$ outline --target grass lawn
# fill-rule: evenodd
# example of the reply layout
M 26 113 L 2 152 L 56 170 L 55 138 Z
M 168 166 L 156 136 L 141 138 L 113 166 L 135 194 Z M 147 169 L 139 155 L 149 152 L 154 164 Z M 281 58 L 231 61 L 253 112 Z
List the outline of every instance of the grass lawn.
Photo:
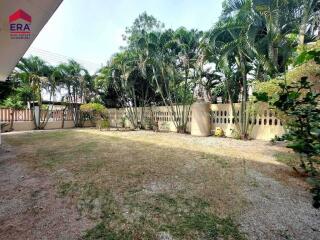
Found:
M 30 172 L 35 172 L 50 177 L 56 197 L 67 201 L 68 204 L 76 208 L 80 218 L 85 218 L 92 223 L 89 228 L 81 233 L 83 239 L 246 239 L 239 226 L 239 218 L 248 206 L 249 201 L 243 190 L 249 187 L 254 189 L 259 187 L 259 181 L 249 176 L 248 171 L 259 168 L 260 172 L 289 186 L 291 183 L 275 170 L 284 167 L 280 165 L 267 163 L 269 155 L 264 157 L 265 161 L 258 162 L 253 160 L 264 153 L 256 146 L 257 152 L 251 158 L 245 158 L 230 145 L 230 157 L 221 147 L 202 143 L 203 138 L 180 137 L 174 134 L 102 132 L 94 130 L 67 130 L 48 132 L 8 135 L 4 139 L 6 144 L 13 146 L 16 152 L 15 160 Z M 247 146 L 243 145 L 244 152 L 249 151 Z M 198 139 L 201 144 L 193 144 Z

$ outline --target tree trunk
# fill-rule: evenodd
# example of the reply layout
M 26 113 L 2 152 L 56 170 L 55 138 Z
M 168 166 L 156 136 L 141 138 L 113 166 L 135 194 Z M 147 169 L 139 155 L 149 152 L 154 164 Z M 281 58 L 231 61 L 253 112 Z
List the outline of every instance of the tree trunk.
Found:
M 269 42 L 268 49 L 268 55 L 270 60 L 274 66 L 277 71 L 278 69 L 278 49 L 275 48 L 273 42 L 271 42 L 270 44 Z
M 245 64 L 243 59 L 241 55 L 241 69 L 243 81 L 241 105 L 240 113 L 241 117 L 241 139 L 247 140 L 248 138 L 248 131 L 247 127 L 248 121 L 247 123 L 248 119 L 247 113 L 248 115 L 247 108 L 247 92 L 248 90 L 247 77 Z
M 280 16 L 279 7 L 279 1 L 277 0 L 276 3 L 276 10 L 273 14 L 273 11 L 269 12 L 270 14 L 269 18 L 265 20 L 267 20 L 267 30 L 268 34 L 270 37 L 268 45 L 268 55 L 269 59 L 274 66 L 277 71 L 278 69 L 278 56 L 277 41 L 275 38 L 281 33 L 280 28 L 279 20 Z
M 300 26 L 299 33 L 299 45 L 303 45 L 304 44 L 305 34 L 307 26 L 308 18 L 308 0 L 304 0 L 303 3 L 303 14 Z
M 41 110 L 39 106 L 36 106 L 35 105 L 34 106 L 32 110 L 33 112 L 33 117 L 35 128 L 35 130 L 39 130 L 40 129 L 40 125 L 41 119 L 40 120 L 41 114 Z M 39 109 L 37 110 L 36 111 L 36 107 Z
M 64 108 L 61 113 L 62 113 L 61 119 L 62 117 L 62 123 L 61 128 L 63 129 L 64 128 L 65 116 L 65 112 L 66 108 Z
M 10 122 L 9 131 L 13 131 L 14 129 L 13 130 L 14 116 L 14 109 L 12 108 L 10 108 Z

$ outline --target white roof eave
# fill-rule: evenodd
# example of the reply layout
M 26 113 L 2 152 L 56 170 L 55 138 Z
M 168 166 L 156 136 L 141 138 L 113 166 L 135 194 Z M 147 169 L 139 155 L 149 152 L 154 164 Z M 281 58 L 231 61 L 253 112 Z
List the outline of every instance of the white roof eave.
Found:
M 2 1 L 0 9 L 0 81 L 5 81 L 16 65 L 20 59 L 26 52 L 41 30 L 45 25 L 59 6 L 63 0 L 47 0 L 43 1 L 35 0 L 16 0 L 14 1 Z M 31 33 L 29 39 L 12 39 L 11 36 L 9 18 L 10 15 L 15 12 L 20 9 L 21 9 L 27 13 L 32 17 L 31 26 Z

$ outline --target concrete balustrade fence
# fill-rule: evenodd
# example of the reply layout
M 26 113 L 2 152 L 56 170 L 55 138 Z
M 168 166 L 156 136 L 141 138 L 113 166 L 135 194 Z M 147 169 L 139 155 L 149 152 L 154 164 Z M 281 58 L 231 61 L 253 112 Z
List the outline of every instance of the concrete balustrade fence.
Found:
M 270 140 L 276 136 L 280 136 L 284 134 L 284 128 L 281 120 L 277 118 L 277 113 L 269 108 L 267 104 L 259 104 L 256 108 L 252 109 L 251 116 L 249 120 L 250 137 L 257 139 Z M 211 129 L 213 130 L 217 127 L 221 127 L 224 131 L 227 136 L 232 136 L 234 128 L 236 128 L 235 123 L 235 117 L 233 116 L 232 109 L 230 104 L 211 104 Z M 240 104 L 235 104 L 235 113 L 239 118 Z
M 14 110 L 13 113 L 13 120 L 16 121 L 32 121 L 33 117 L 32 116 L 32 111 L 28 109 L 24 110 Z M 5 122 L 6 122 L 10 121 L 11 117 L 11 109 L 0 109 L 0 121 Z
M 0 109 L 0 122 L 5 124 L 2 130 L 4 132 L 9 130 L 12 113 L 13 113 L 13 127 L 14 131 L 22 131 L 31 130 L 35 129 L 35 126 L 33 118 L 33 114 L 32 110 L 28 109 L 18 110 L 4 109 Z M 62 122 L 63 124 L 63 128 L 72 128 L 75 126 L 74 124 L 72 112 L 67 110 L 66 111 L 60 110 L 54 110 L 50 111 L 41 111 L 40 118 L 43 123 L 48 117 L 48 121 L 44 129 L 57 129 L 62 128 Z M 85 121 L 84 125 L 89 127 L 94 125 L 89 121 Z M 64 122 L 63 120 L 64 117 Z
M 195 102 L 190 109 L 187 119 L 187 131 L 193 135 L 202 136 L 207 136 L 213 133 L 217 127 L 220 127 L 228 137 L 232 137 L 236 128 L 235 123 L 235 116 L 233 116 L 232 109 L 230 104 L 207 104 L 207 106 Z M 284 132 L 283 124 L 274 111 L 269 109 L 267 104 L 260 104 L 251 111 L 249 122 L 250 137 L 256 139 L 269 140 L 276 136 L 281 136 Z M 135 113 L 140 123 L 152 129 L 152 125 L 156 125 L 160 131 L 178 131 L 173 120 L 174 116 L 170 108 L 163 106 L 153 107 L 137 108 Z M 41 120 L 44 121 L 49 113 L 49 119 L 45 129 L 61 128 L 64 113 L 64 128 L 70 128 L 75 127 L 72 118 L 72 113 L 69 111 L 55 110 L 54 111 L 44 112 L 41 113 Z M 14 123 L 13 128 L 17 131 L 34 129 L 33 115 L 31 110 L 15 110 L 13 116 Z M 110 126 L 118 128 L 123 126 L 128 128 L 132 127 L 129 118 L 128 109 L 123 108 L 117 109 L 111 107 L 108 111 Z M 0 122 L 4 122 L 9 123 L 11 118 L 10 109 L 0 109 Z M 235 104 L 235 111 L 237 116 L 239 116 L 240 104 Z M 183 110 L 182 105 L 174 108 L 181 113 Z M 93 126 L 90 121 L 86 121 L 84 126 Z M 8 126 L 5 126 L 4 131 L 8 130 Z
M 171 110 L 164 106 L 153 107 L 137 108 L 138 121 L 144 124 L 144 125 L 148 125 L 148 123 L 156 123 L 160 131 L 177 131 L 173 120 L 174 118 Z M 123 108 L 118 109 L 114 108 L 109 108 L 108 111 L 110 126 L 115 127 L 122 127 L 122 126 L 130 128 L 132 125 L 129 120 L 128 110 Z M 191 126 L 191 112 L 190 110 L 187 120 L 187 131 L 190 132 Z M 182 106 L 177 107 L 174 108 L 181 112 L 183 111 Z
M 192 133 L 191 128 L 197 129 L 197 134 L 192 135 L 206 136 L 205 132 L 209 131 L 212 135 L 217 127 L 221 127 L 227 137 L 232 137 L 236 128 L 235 121 L 230 104 L 209 104 L 209 106 L 206 117 L 203 109 L 199 112 L 193 106 L 190 110 L 187 123 L 187 131 Z M 249 120 L 250 137 L 254 139 L 270 140 L 276 136 L 280 136 L 284 134 L 284 128 L 281 120 L 277 118 L 277 113 L 269 109 L 267 104 L 259 104 L 251 113 L 251 117 Z M 170 108 L 160 106 L 158 107 L 137 108 L 137 115 L 140 122 L 147 122 L 151 120 L 158 124 L 159 130 L 166 131 L 177 131 L 173 121 L 173 117 Z M 120 109 L 112 108 L 108 109 L 109 115 L 110 126 L 115 127 L 120 127 L 124 124 L 125 127 L 132 127 L 128 119 L 127 109 Z M 234 104 L 237 115 L 239 115 L 240 108 L 240 104 Z M 142 111 L 144 112 L 144 120 L 141 119 Z M 209 119 L 209 126 L 206 126 L 208 122 L 206 118 Z M 192 111 L 197 111 L 195 116 Z M 200 105 L 196 108 L 202 107 Z

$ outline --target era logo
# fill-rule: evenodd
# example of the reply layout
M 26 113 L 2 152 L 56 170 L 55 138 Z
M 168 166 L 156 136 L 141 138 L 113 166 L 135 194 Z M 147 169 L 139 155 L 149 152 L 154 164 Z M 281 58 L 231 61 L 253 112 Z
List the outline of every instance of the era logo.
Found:
M 18 10 L 9 16 L 9 22 L 10 28 L 9 26 L 10 31 L 10 35 L 12 39 L 29 39 L 31 34 L 31 25 L 32 17 L 24 11 L 21 9 Z

